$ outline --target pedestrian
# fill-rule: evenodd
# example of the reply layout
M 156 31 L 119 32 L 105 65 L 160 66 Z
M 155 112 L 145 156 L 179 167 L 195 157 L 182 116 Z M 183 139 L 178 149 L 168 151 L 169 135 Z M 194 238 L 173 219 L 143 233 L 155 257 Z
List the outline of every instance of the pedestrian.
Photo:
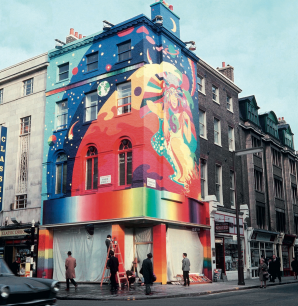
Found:
M 20 271 L 19 267 L 19 263 L 17 258 L 12 264 L 11 267 L 11 269 L 14 274 L 14 275 L 18 276 L 19 274 L 19 269 Z
M 66 286 L 66 291 L 69 291 L 69 279 L 71 282 L 75 287 L 76 290 L 78 286 L 74 279 L 76 276 L 75 277 L 76 260 L 75 258 L 70 255 L 72 255 L 71 251 L 68 251 L 68 257 L 65 262 L 65 267 L 66 271 L 65 275 L 66 277 L 66 282 L 67 288 Z
M 146 295 L 147 295 L 151 294 L 151 290 L 150 286 L 152 283 L 154 278 L 153 275 L 153 267 L 151 259 L 152 258 L 152 254 L 150 253 L 147 254 L 147 259 L 144 259 L 142 265 L 140 272 L 143 276 L 144 278 L 144 282 L 146 286 L 146 290 L 145 291 Z
M 292 259 L 294 260 L 291 262 L 291 264 L 292 270 L 294 274 L 294 279 L 297 279 L 298 269 L 298 262 L 297 257 Z
M 190 265 L 190 261 L 187 257 L 187 253 L 183 253 L 182 267 L 184 282 L 184 286 L 188 285 L 189 287 L 190 283 L 189 277 Z
M 110 274 L 111 290 L 112 292 L 117 290 L 116 274 L 117 274 L 119 266 L 119 264 L 118 257 L 117 259 L 114 255 L 114 251 L 111 250 L 110 252 L 110 256 L 111 256 L 109 260 L 108 261 L 108 265 L 110 270 Z
M 272 260 L 270 264 L 272 265 L 272 271 L 271 269 L 272 277 L 272 282 L 275 282 L 276 277 L 277 278 L 279 279 L 279 283 L 281 283 L 281 273 L 280 268 L 281 262 L 280 264 L 280 260 L 275 254 L 272 256 Z
M 263 258 L 261 258 L 260 260 L 259 269 L 258 267 L 259 275 L 259 279 L 261 283 L 260 289 L 261 288 L 267 288 L 266 287 L 266 282 L 268 274 L 268 267 L 265 263 Z M 264 287 L 263 286 L 263 281 L 264 283 Z
M 109 248 L 111 244 L 111 235 L 107 235 L 107 237 L 105 241 L 105 242 L 107 249 L 107 253 L 109 250 Z

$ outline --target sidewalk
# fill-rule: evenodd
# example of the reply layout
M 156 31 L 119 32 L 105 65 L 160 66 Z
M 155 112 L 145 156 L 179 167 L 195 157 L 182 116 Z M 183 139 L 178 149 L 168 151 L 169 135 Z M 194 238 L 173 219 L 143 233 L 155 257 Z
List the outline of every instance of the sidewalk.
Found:
M 257 288 L 261 285 L 258 279 L 247 279 L 244 286 L 238 286 L 238 281 L 218 282 L 208 284 L 190 285 L 188 288 L 180 285 L 166 285 L 154 284 L 152 287 L 152 295 L 145 295 L 144 291 L 144 287 L 139 285 L 132 287 L 128 290 L 127 288 L 117 291 L 117 293 L 111 294 L 109 285 L 104 285 L 100 288 L 100 284 L 79 284 L 77 291 L 71 284 L 70 287 L 70 291 L 65 291 L 65 283 L 61 283 L 61 288 L 57 296 L 58 299 L 69 300 L 134 300 L 168 298 L 193 296 L 206 295 L 206 294 L 217 293 Z M 292 276 L 282 278 L 282 282 L 281 285 L 293 283 L 298 283 Z M 277 283 L 273 283 L 267 282 L 267 286 L 275 286 L 279 284 L 277 279 Z

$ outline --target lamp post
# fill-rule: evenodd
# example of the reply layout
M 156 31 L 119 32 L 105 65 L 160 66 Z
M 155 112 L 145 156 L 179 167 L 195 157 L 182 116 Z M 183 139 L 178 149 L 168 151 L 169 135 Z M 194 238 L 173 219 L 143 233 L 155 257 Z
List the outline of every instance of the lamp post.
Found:
M 263 147 L 254 147 L 256 148 L 252 148 L 234 151 L 234 156 L 233 160 L 234 168 L 235 179 L 234 177 L 235 183 L 235 196 L 236 216 L 237 237 L 238 258 L 238 285 L 245 285 L 244 277 L 243 262 L 242 254 L 241 249 L 240 230 L 239 221 L 239 214 L 240 216 L 239 206 L 237 203 L 237 189 L 236 180 L 235 161 L 235 157 L 238 156 L 246 155 L 261 152 L 263 152 Z

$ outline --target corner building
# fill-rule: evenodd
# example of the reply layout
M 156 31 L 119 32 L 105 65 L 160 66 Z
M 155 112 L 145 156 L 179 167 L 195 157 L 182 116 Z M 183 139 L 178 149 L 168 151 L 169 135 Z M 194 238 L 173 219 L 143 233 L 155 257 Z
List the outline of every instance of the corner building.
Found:
M 101 281 L 106 255 L 105 237 L 110 233 L 119 243 L 126 270 L 131 268 L 134 258 L 138 259 L 140 266 L 147 253 L 152 252 L 154 269 L 158 282 L 165 283 L 181 273 L 182 252 L 187 252 L 192 264 L 192 272 L 203 273 L 211 280 L 211 263 L 209 205 L 201 202 L 199 163 L 199 130 L 197 77 L 196 64 L 198 59 L 180 39 L 179 17 L 165 4 L 158 2 L 151 5 L 151 20 L 142 14 L 116 25 L 106 25 L 103 31 L 80 39 L 71 33 L 67 38 L 67 44 L 50 51 L 47 80 L 42 200 L 43 204 L 42 223 L 39 239 L 39 258 L 38 275 L 64 280 L 64 263 L 67 251 L 71 250 L 79 263 L 76 271 L 77 281 Z M 156 23 L 155 15 L 163 15 L 163 25 Z

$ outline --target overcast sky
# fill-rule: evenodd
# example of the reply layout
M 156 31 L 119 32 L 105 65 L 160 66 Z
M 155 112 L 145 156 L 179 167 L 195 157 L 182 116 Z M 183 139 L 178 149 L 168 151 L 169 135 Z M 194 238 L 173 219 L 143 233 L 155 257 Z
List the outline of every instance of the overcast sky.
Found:
M 174 7 L 174 12 L 179 15 L 181 28 L 181 40 L 195 40 L 197 47 L 196 54 L 214 67 L 220 67 L 223 61 L 235 67 L 235 82 L 242 90 L 240 97 L 251 95 L 255 95 L 261 112 L 274 110 L 278 117 L 283 117 L 290 124 L 298 146 L 298 114 L 296 110 L 297 98 L 295 93 L 298 88 L 296 84 L 298 71 L 298 27 L 297 23 L 298 1 L 294 0 L 168 0 Z M 150 17 L 150 6 L 156 0 L 15 0 L 0 0 L 0 69 L 4 68 L 54 48 L 55 44 L 54 39 L 64 40 L 71 27 L 83 35 L 89 35 L 102 30 L 102 21 L 106 20 L 116 24 L 142 13 Z

